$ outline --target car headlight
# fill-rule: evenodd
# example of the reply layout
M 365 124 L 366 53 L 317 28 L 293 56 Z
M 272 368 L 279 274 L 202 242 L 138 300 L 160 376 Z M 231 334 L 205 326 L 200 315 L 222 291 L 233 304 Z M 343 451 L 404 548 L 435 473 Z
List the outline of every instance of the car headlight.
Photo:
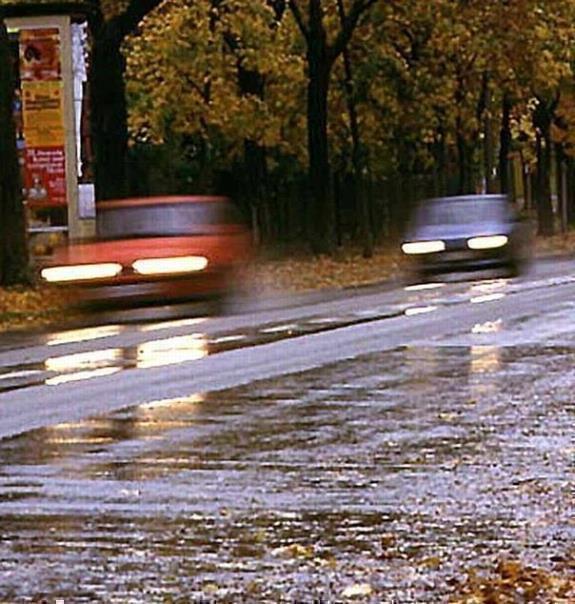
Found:
M 505 246 L 508 242 L 508 237 L 504 235 L 497 235 L 493 236 L 481 236 L 472 238 L 467 241 L 467 245 L 470 249 L 475 250 L 479 250 L 494 249 L 499 248 Z
M 409 255 L 418 254 L 424 254 L 431 253 L 440 252 L 445 250 L 445 243 L 439 239 L 435 241 L 426 241 L 414 242 L 406 243 L 402 244 L 401 248 L 404 253 Z
M 119 274 L 123 269 L 122 265 L 117 263 L 99 263 L 97 264 L 87 264 L 49 267 L 41 270 L 41 277 L 48 282 L 53 283 L 103 279 L 113 277 Z
M 176 274 L 202 271 L 208 266 L 208 259 L 202 256 L 182 256 L 180 257 L 152 258 L 153 259 L 139 259 L 132 264 L 133 269 L 138 273 L 143 275 L 166 274 Z

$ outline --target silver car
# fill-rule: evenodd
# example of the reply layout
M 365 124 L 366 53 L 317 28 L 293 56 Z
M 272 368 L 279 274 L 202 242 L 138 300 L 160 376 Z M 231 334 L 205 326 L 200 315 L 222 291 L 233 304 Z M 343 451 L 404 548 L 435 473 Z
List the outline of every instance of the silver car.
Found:
M 439 273 L 489 269 L 500 269 L 512 276 L 520 274 L 529 263 L 533 241 L 533 229 L 529 222 L 521 220 L 505 195 L 480 194 L 429 199 L 421 203 L 415 212 L 401 245 L 403 255 L 410 273 L 422 278 Z

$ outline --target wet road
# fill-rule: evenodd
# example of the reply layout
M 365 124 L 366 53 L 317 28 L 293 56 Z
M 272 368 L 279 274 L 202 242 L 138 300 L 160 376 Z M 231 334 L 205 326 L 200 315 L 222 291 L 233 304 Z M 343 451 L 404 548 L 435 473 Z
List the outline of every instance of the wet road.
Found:
M 433 287 L 373 291 L 220 319 L 102 326 L 94 330 L 49 334 L 0 351 L 0 431 L 0 601 L 131 602 L 447 602 L 458 594 L 467 568 L 490 568 L 498 559 L 509 558 L 553 571 L 571 556 L 575 534 L 574 497 L 573 385 L 575 278 L 571 263 L 561 263 L 523 279 L 457 283 Z

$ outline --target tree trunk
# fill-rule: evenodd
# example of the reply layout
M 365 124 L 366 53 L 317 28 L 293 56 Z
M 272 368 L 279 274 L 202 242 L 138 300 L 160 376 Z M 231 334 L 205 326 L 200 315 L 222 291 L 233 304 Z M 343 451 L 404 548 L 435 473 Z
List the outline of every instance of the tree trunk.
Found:
M 7 286 L 28 282 L 28 256 L 24 209 L 16 140 L 16 132 L 13 117 L 14 83 L 8 35 L 3 20 L 0 20 L 0 164 L 3 168 L 0 172 L 0 285 Z
M 509 158 L 511 147 L 512 136 L 511 129 L 511 101 L 509 95 L 505 94 L 503 98 L 501 127 L 500 134 L 499 164 L 498 173 L 499 171 L 500 189 L 501 193 L 508 194 L 509 190 Z
M 567 172 L 567 220 L 569 225 L 572 226 L 575 222 L 575 160 L 568 156 L 566 160 L 567 166 L 566 168 Z
M 560 144 L 554 144 L 555 181 L 557 196 L 557 209 L 560 220 L 560 230 L 564 233 L 567 229 L 567 190 L 565 154 Z
M 274 239 L 277 234 L 277 230 L 274 218 L 271 216 L 267 180 L 267 172 L 266 149 L 253 140 L 246 139 L 244 142 L 244 160 L 246 188 L 244 195 L 249 205 L 256 213 L 258 220 L 259 243 L 265 243 Z
M 326 28 L 323 21 L 325 8 L 320 0 L 308 0 L 308 18 L 306 23 L 298 0 L 289 0 L 288 5 L 306 42 L 308 75 L 307 116 L 310 190 L 311 196 L 311 232 L 316 234 L 311 239 L 312 250 L 316 253 L 332 253 L 335 249 L 335 207 L 331 189 L 331 183 L 328 138 L 328 95 L 331 70 L 336 59 L 345 50 L 362 15 L 374 4 L 376 0 L 354 0 L 347 15 L 341 20 L 342 26 L 333 43 L 328 45 Z
M 91 58 L 90 78 L 92 139 L 94 154 L 94 174 L 97 200 L 102 200 L 126 197 L 127 191 L 127 160 L 128 138 L 124 75 L 125 62 L 121 52 L 122 35 L 111 23 L 101 25 L 94 37 Z
M 309 81 L 308 85 L 307 118 L 309 158 L 309 173 L 312 209 L 311 216 L 312 250 L 316 253 L 332 254 L 335 249 L 335 207 L 330 185 L 331 181 L 329 157 L 327 124 L 328 114 L 328 97 L 330 66 L 326 54 L 325 41 L 312 36 L 308 48 Z
M 522 170 L 521 170 L 523 182 L 524 200 L 524 207 L 528 212 L 532 211 L 534 206 L 533 193 L 533 179 L 531 169 L 522 155 L 521 160 Z
M 538 229 L 538 233 L 543 236 L 549 236 L 554 234 L 553 213 L 551 194 L 550 178 L 551 174 L 551 147 L 549 133 L 548 131 L 538 135 L 537 140 L 537 197 L 536 201 L 537 207 Z
M 439 126 L 436 133 L 434 142 L 432 146 L 433 162 L 433 171 L 434 185 L 433 196 L 439 197 L 447 194 L 448 190 L 447 182 L 448 178 L 447 171 L 447 153 L 445 139 L 445 130 L 443 126 Z
M 264 243 L 274 239 L 277 235 L 277 218 L 272 215 L 269 191 L 266 148 L 255 141 L 247 138 L 244 142 L 244 164 L 246 171 L 246 200 L 255 212 L 259 220 L 258 229 L 260 241 L 257 243 Z M 242 96 L 257 96 L 260 100 L 264 98 L 265 83 L 264 78 L 259 72 L 245 68 L 239 59 L 238 64 L 238 83 Z
M 362 254 L 364 258 L 372 258 L 374 250 L 374 243 L 373 230 L 371 222 L 370 201 L 366 194 L 364 179 L 364 171 L 366 171 L 364 152 L 361 141 L 358 116 L 355 95 L 355 87 L 349 50 L 346 46 L 343 51 L 346 97 L 350 122 L 350 127 L 352 142 L 352 160 L 354 177 L 355 197 L 359 213 L 359 229 L 362 245 Z M 345 12 L 343 0 L 338 0 L 338 8 L 341 26 L 343 27 L 345 22 Z
M 473 180 L 470 167 L 471 161 L 471 149 L 463 134 L 460 119 L 458 118 L 458 124 L 456 137 L 458 156 L 458 194 L 467 194 L 474 193 L 472 181 Z
M 494 137 L 492 119 L 490 113 L 490 108 L 492 100 L 492 95 L 487 77 L 485 79 L 484 102 L 485 104 L 482 115 L 483 123 L 483 147 L 484 169 L 485 189 L 487 193 L 496 193 L 496 185 L 494 169 L 495 165 Z
M 537 134 L 536 146 L 537 154 L 537 163 L 536 182 L 537 196 L 536 200 L 537 207 L 538 231 L 540 235 L 549 236 L 554 234 L 554 217 L 551 193 L 551 166 L 552 156 L 551 125 L 555 109 L 558 102 L 558 97 L 551 100 L 539 98 L 533 116 L 533 121 Z

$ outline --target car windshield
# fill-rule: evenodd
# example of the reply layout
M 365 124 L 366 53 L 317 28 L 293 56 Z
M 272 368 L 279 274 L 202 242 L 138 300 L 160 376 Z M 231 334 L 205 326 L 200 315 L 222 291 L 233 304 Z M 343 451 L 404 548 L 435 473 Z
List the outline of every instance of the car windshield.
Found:
M 227 225 L 236 225 L 242 222 L 239 213 L 230 203 L 210 201 L 204 202 L 117 206 L 99 211 L 97 219 L 97 231 L 100 238 L 109 239 L 167 236 L 183 236 L 207 234 L 217 232 L 218 228 Z
M 428 202 L 424 202 L 419 211 L 417 222 L 419 226 L 428 225 L 453 225 L 508 221 L 510 215 L 505 200 L 480 198 L 476 199 L 436 200 Z

